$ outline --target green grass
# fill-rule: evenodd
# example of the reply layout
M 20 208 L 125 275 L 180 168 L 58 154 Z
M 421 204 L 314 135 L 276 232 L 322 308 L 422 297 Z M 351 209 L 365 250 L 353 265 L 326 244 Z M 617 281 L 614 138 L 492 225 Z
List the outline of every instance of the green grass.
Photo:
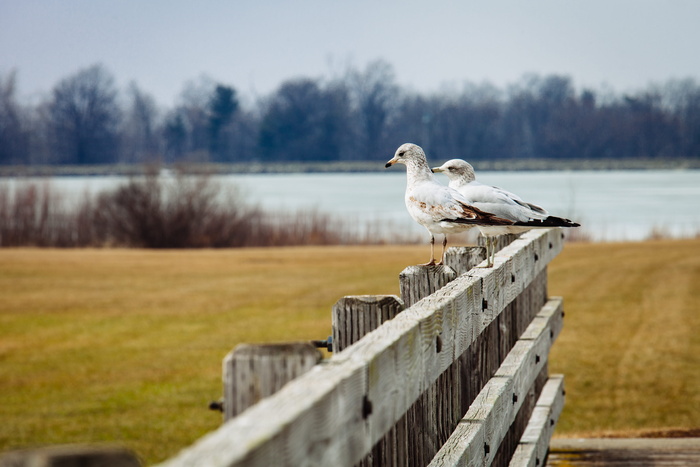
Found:
M 427 260 L 428 245 L 409 246 L 343 247 L 163 251 L 108 249 L 94 250 L 0 249 L 0 450 L 54 443 L 117 442 L 134 449 L 149 464 L 165 459 L 221 424 L 220 415 L 207 409 L 208 402 L 221 396 L 221 359 L 239 342 L 323 339 L 330 334 L 330 308 L 340 296 L 358 294 L 398 294 L 398 275 L 405 266 Z M 550 267 L 550 294 L 565 296 L 565 328 L 553 349 L 551 371 L 566 373 L 567 403 L 557 431 L 561 435 L 595 434 L 650 429 L 700 427 L 700 386 L 697 356 L 700 352 L 700 324 L 698 288 L 700 281 L 700 240 L 621 244 L 569 244 Z

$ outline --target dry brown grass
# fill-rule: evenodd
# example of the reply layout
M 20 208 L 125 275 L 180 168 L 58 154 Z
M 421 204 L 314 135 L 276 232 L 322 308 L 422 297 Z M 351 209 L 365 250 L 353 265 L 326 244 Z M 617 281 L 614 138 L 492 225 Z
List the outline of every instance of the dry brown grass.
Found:
M 346 294 L 398 293 L 398 275 L 405 266 L 426 260 L 428 246 L 401 247 L 346 247 L 160 251 L 111 249 L 103 250 L 0 249 L 0 450 L 50 443 L 113 441 L 125 443 L 150 462 L 165 459 L 220 424 L 220 415 L 207 410 L 207 404 L 221 395 L 221 360 L 237 343 L 285 340 L 325 339 L 330 333 L 330 310 L 335 301 Z
M 700 240 L 666 240 L 633 243 L 569 244 L 550 267 L 550 294 L 565 296 L 565 328 L 553 349 L 551 371 L 566 373 L 567 402 L 556 433 L 566 436 L 608 436 L 622 432 L 637 435 L 644 431 L 700 428 Z
M 221 359 L 239 342 L 322 339 L 330 335 L 330 308 L 342 295 L 398 293 L 398 275 L 405 266 L 427 260 L 428 245 L 371 247 L 307 247 L 225 250 L 106 250 L 0 249 L 0 434 L 0 450 L 51 443 L 112 441 L 127 444 L 151 463 L 166 458 L 220 424 L 220 416 L 206 409 L 208 402 L 221 395 Z M 558 430 L 559 435 L 618 433 L 633 430 L 700 427 L 699 319 L 700 239 L 623 244 L 569 244 L 550 267 L 550 294 L 565 296 L 565 328 L 553 350 L 551 371 L 566 373 L 567 403 Z

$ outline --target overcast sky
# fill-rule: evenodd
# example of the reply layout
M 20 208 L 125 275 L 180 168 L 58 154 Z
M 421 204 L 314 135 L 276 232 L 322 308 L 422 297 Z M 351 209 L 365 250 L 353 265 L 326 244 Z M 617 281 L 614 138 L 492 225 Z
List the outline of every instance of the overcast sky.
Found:
M 633 91 L 670 78 L 700 77 L 700 0 L 499 0 L 495 1 L 301 0 L 197 0 L 0 0 L 0 76 L 17 69 L 20 96 L 32 98 L 48 93 L 59 80 L 95 63 L 102 63 L 123 87 L 133 81 L 164 105 L 172 105 L 186 83 L 203 75 L 236 88 L 243 96 L 263 96 L 273 91 L 285 80 L 297 77 L 326 77 L 341 73 L 349 65 L 360 70 L 375 59 L 384 59 L 394 67 L 398 84 L 424 93 L 448 87 L 459 89 L 463 83 L 489 81 L 500 87 L 517 82 L 525 73 L 570 75 L 577 88 L 609 86 L 618 92 Z

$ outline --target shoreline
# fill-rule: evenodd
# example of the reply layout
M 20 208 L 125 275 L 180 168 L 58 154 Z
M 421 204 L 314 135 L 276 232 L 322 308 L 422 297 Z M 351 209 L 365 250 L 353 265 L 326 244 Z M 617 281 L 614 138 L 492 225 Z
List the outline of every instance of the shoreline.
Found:
M 87 165 L 83 166 L 69 165 L 22 165 L 0 166 L 0 177 L 75 176 L 140 175 L 157 170 L 167 170 L 192 174 L 259 174 L 320 173 L 363 173 L 380 172 L 384 170 L 383 161 L 353 161 L 274 163 L 265 164 L 255 160 L 254 162 L 236 163 L 185 163 L 163 164 L 158 163 Z M 700 158 L 666 159 L 640 159 L 587 159 L 565 160 L 535 159 L 518 159 L 479 161 L 473 161 L 472 165 L 479 171 L 598 171 L 633 170 L 700 170 Z

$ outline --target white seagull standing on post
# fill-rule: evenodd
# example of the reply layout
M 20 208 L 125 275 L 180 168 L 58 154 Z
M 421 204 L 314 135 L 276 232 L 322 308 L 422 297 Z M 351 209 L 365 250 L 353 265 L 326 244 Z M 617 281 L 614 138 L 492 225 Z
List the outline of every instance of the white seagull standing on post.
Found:
M 415 221 L 425 227 L 430 232 L 431 260 L 424 265 L 442 264 L 447 242 L 447 235 L 462 232 L 470 228 L 481 225 L 489 225 L 500 226 L 512 225 L 513 221 L 499 217 L 475 207 L 463 196 L 457 191 L 436 181 L 427 161 L 423 149 L 415 144 L 405 143 L 398 148 L 393 158 L 386 163 L 385 168 L 389 167 L 396 163 L 404 164 L 407 168 L 407 183 L 405 195 L 405 202 L 408 212 Z M 435 234 L 444 234 L 442 254 L 440 260 L 436 263 L 434 250 Z
M 549 215 L 547 211 L 541 207 L 524 201 L 518 196 L 500 188 L 483 184 L 477 181 L 473 167 L 466 161 L 459 159 L 453 159 L 446 162 L 441 166 L 433 168 L 432 172 L 446 174 L 449 180 L 449 187 L 458 191 L 475 207 L 489 212 L 501 218 L 511 220 L 511 225 L 495 226 L 479 225 L 480 232 L 486 238 L 487 246 L 487 263 L 489 267 L 493 265 L 495 252 L 494 237 L 506 234 L 518 234 L 537 227 L 577 227 L 581 224 L 563 218 Z

